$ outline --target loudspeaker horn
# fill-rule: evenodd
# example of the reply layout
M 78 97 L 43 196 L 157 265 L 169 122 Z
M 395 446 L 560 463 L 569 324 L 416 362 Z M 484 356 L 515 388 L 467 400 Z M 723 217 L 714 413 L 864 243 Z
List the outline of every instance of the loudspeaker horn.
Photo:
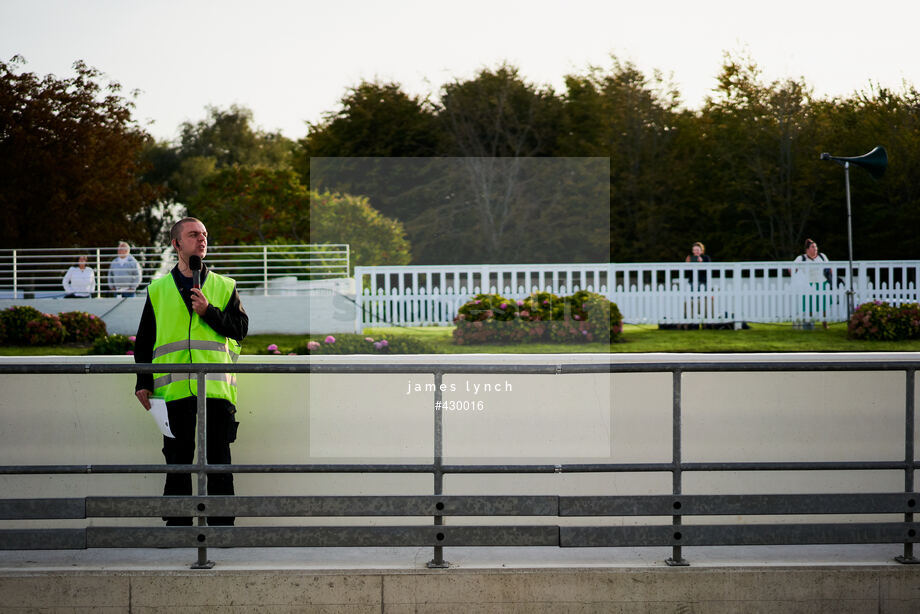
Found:
M 832 156 L 827 153 L 821 153 L 820 160 L 832 160 L 842 164 L 847 162 L 866 169 L 876 180 L 883 176 L 888 164 L 888 157 L 885 148 L 881 146 L 878 146 L 869 152 L 861 156 L 851 157 L 840 157 Z

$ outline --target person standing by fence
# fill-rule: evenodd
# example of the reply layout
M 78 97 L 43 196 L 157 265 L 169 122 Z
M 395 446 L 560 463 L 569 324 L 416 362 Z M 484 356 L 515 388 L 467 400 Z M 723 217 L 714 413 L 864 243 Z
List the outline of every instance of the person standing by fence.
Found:
M 180 261 L 169 274 L 150 284 L 135 343 L 135 359 L 136 363 L 182 364 L 207 363 L 233 364 L 240 353 L 240 344 L 248 332 L 249 319 L 242 307 L 235 280 L 209 271 L 200 261 L 207 253 L 208 235 L 204 224 L 195 218 L 183 218 L 171 229 L 171 239 Z M 170 428 L 175 437 L 163 437 L 163 452 L 167 464 L 189 464 L 193 462 L 196 443 L 197 405 L 197 375 L 192 371 L 188 373 L 138 374 L 135 395 L 144 408 L 150 410 L 150 396 L 162 397 L 166 402 Z M 235 419 L 237 398 L 236 376 L 230 373 L 213 373 L 206 376 L 207 446 L 207 463 L 212 464 L 231 464 L 230 444 L 235 441 L 238 424 Z M 192 494 L 191 474 L 167 473 L 164 496 L 188 496 Z M 208 495 L 234 495 L 233 477 L 231 473 L 215 473 L 208 477 Z M 192 524 L 192 517 L 164 517 L 168 526 Z M 234 517 L 209 517 L 208 525 L 233 525 Z
M 133 297 L 141 280 L 141 273 L 139 265 L 135 258 L 130 253 L 130 246 L 123 241 L 118 244 L 118 254 L 110 263 L 108 274 L 108 284 L 115 297 Z
M 95 289 L 95 278 L 93 269 L 87 266 L 87 255 L 80 255 L 78 258 L 78 265 L 70 267 L 62 280 L 62 284 L 66 293 L 64 298 L 90 298 Z
M 818 265 L 822 263 L 830 262 L 825 254 L 820 253 L 816 242 L 809 238 L 805 242 L 805 253 L 796 257 L 794 262 L 805 266 L 796 268 L 793 273 L 795 278 L 794 283 L 803 289 L 802 300 L 802 309 L 803 321 L 808 322 L 818 315 L 819 307 L 821 314 L 823 327 L 827 329 L 826 313 L 828 297 L 826 293 L 831 287 L 829 277 L 830 269 Z

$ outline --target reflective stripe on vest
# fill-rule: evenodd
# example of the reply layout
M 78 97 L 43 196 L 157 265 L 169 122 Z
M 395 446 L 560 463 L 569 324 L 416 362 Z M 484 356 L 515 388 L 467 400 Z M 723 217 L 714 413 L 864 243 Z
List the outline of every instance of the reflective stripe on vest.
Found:
M 147 289 L 156 320 L 156 336 L 152 363 L 157 364 L 191 364 L 214 363 L 233 364 L 239 356 L 240 346 L 236 341 L 218 334 L 195 313 L 189 311 L 172 276 L 168 275 L 153 282 Z M 197 395 L 197 375 L 191 371 L 186 373 L 154 373 L 154 394 L 169 401 Z M 221 310 L 225 309 L 233 293 L 235 282 L 231 279 L 209 271 L 200 290 L 208 302 Z M 206 394 L 208 398 L 222 398 L 236 404 L 237 393 L 236 378 L 233 374 L 211 373 L 206 375 Z
M 197 381 L 197 373 L 168 373 L 154 379 L 154 388 L 160 388 L 175 382 L 190 380 Z M 207 381 L 222 382 L 228 383 L 232 386 L 236 386 L 236 375 L 228 373 L 208 373 L 204 375 Z

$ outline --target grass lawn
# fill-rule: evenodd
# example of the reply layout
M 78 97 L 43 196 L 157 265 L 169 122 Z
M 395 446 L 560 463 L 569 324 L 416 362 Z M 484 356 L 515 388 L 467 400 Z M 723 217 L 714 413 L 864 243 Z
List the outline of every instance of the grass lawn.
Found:
M 847 339 L 845 323 L 831 324 L 829 329 L 801 330 L 786 324 L 752 324 L 750 330 L 660 330 L 655 326 L 626 325 L 620 341 L 609 345 L 602 343 L 574 344 L 527 344 L 456 346 L 451 341 L 452 327 L 375 328 L 366 329 L 364 335 L 379 339 L 409 336 L 425 340 L 444 353 L 548 353 L 699 352 L 899 352 L 920 351 L 920 341 L 880 342 L 852 341 Z M 303 335 L 253 335 L 244 340 L 243 354 L 255 354 L 261 352 L 271 343 L 277 344 L 284 354 L 304 341 Z M 0 355 L 86 355 L 90 347 L 70 346 L 0 346 Z
M 626 325 L 620 342 L 609 344 L 597 343 L 561 345 L 544 343 L 536 344 L 455 346 L 451 341 L 452 327 L 372 328 L 365 329 L 364 334 L 378 340 L 398 336 L 411 336 L 422 339 L 436 346 L 444 353 L 506 353 L 663 352 L 890 352 L 920 351 L 920 341 L 876 342 L 847 340 L 845 323 L 830 324 L 829 329 L 802 330 L 793 328 L 790 324 L 752 324 L 750 330 L 660 330 L 655 326 Z M 270 343 L 276 343 L 284 353 L 303 340 L 301 336 L 257 335 L 244 340 L 244 353 L 254 353 L 262 350 Z

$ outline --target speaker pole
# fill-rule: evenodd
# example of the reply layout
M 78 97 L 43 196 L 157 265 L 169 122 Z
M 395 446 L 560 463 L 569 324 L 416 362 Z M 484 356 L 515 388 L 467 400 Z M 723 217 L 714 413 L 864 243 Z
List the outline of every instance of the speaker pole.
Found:
M 849 288 L 847 292 L 847 321 L 849 322 L 852 317 L 854 308 L 853 271 L 853 244 L 851 214 L 851 201 L 849 176 L 850 162 L 846 161 L 844 164 L 845 174 L 846 199 L 847 207 L 848 242 L 849 250 Z

